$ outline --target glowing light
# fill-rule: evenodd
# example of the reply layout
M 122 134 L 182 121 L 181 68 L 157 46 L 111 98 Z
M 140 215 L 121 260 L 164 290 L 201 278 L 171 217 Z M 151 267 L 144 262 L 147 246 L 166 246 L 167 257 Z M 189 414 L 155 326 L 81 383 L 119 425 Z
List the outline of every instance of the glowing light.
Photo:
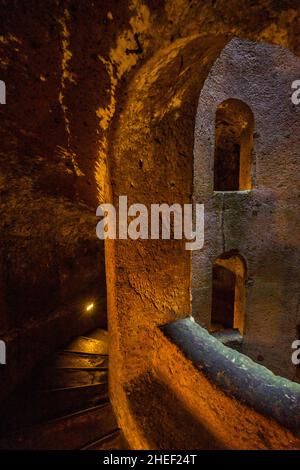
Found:
M 86 311 L 89 311 L 93 309 L 94 307 L 94 303 L 90 303 L 88 306 L 87 304 Z

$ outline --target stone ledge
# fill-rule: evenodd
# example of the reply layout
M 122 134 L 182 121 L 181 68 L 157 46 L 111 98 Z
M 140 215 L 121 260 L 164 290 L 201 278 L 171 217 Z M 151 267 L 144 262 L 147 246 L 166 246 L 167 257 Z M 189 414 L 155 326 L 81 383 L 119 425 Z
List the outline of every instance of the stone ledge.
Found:
M 241 352 L 241 349 L 243 341 L 243 337 L 238 330 L 232 329 L 228 329 L 221 331 L 211 332 L 211 335 L 218 340 L 224 345 L 240 352 Z
M 260 413 L 273 419 L 280 424 L 298 434 L 300 430 L 300 385 L 287 379 L 275 375 L 265 367 L 256 363 L 246 356 L 225 346 L 194 321 L 192 317 L 161 326 L 163 332 L 185 355 L 203 373 L 222 390 Z

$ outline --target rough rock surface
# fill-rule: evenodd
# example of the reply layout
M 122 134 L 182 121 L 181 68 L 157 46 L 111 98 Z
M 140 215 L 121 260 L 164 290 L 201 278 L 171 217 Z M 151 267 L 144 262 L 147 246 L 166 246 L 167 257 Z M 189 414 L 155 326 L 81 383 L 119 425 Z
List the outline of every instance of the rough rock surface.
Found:
M 300 228 L 298 215 L 299 184 L 300 108 L 291 102 L 291 85 L 300 72 L 300 59 L 281 47 L 233 39 L 226 47 L 214 65 L 201 91 L 196 119 L 194 159 L 194 199 L 205 204 L 205 241 L 204 250 L 193 253 L 193 313 L 195 318 L 208 328 L 210 323 L 212 263 L 220 254 L 237 250 L 243 257 L 247 266 L 245 324 L 243 351 L 255 360 L 260 357 L 264 364 L 275 372 L 291 379 L 295 378 L 297 368 L 291 361 L 292 343 L 297 337 L 297 325 L 299 321 L 299 264 Z M 253 149 L 252 189 L 248 191 L 224 192 L 213 192 L 213 181 L 215 113 L 217 105 L 230 98 L 238 99 L 247 104 L 253 113 L 255 122 Z
M 119 194 L 126 194 L 136 202 L 189 202 L 192 195 L 193 137 L 197 104 L 201 88 L 217 56 L 233 36 L 279 44 L 299 55 L 300 51 L 298 10 L 294 1 L 213 0 L 209 1 L 169 0 L 89 2 L 48 0 L 1 0 L 0 37 L 0 79 L 7 83 L 7 104 L 0 107 L 1 165 L 1 198 L 5 198 L 5 217 L 1 218 L 1 310 L 5 311 L 2 331 L 13 324 L 16 336 L 28 318 L 27 305 L 36 322 L 40 315 L 55 320 L 55 313 L 62 300 L 51 292 L 66 288 L 69 298 L 86 286 L 86 279 L 101 290 L 105 281 L 101 275 L 101 255 L 97 269 L 95 260 L 103 247 L 95 239 L 92 217 L 99 199 L 116 200 Z M 176 392 L 178 398 L 164 401 L 183 406 L 187 429 L 191 418 L 197 427 L 210 428 L 210 433 L 190 433 L 188 444 L 182 435 L 176 437 L 175 447 L 216 447 L 220 439 L 233 448 L 268 447 L 264 436 L 271 433 L 270 446 L 276 447 L 279 441 L 289 448 L 289 438 L 282 429 L 255 414 L 248 427 L 240 420 L 245 410 L 238 402 L 233 405 L 226 399 L 216 408 L 219 392 L 208 383 L 195 377 L 193 369 L 168 343 L 156 326 L 187 315 L 190 309 L 190 283 L 191 259 L 180 242 L 138 243 L 124 241 L 116 244 L 108 243 L 105 249 L 109 308 L 109 324 L 112 336 L 111 386 L 113 403 L 130 444 L 137 448 L 154 445 L 168 448 L 170 435 L 162 429 L 160 413 L 151 413 L 151 403 L 158 403 L 163 390 L 171 399 Z M 70 271 L 79 269 L 77 280 L 71 283 L 57 281 L 70 256 L 82 253 L 82 244 L 89 247 L 83 271 L 74 265 Z M 35 290 L 27 288 L 35 283 L 52 285 L 32 308 Z M 16 287 L 12 299 L 24 299 L 17 311 L 6 301 L 12 286 Z M 199 388 L 203 390 L 201 400 L 209 403 L 208 411 L 201 407 L 191 391 Z M 54 320 L 48 331 L 48 338 L 55 338 L 57 324 Z M 180 426 L 183 414 L 178 413 L 170 424 Z M 19 223 L 15 215 L 15 203 L 25 222 Z M 17 375 L 13 366 L 2 383 Z M 34 210 L 40 223 L 31 228 Z M 34 362 L 34 356 L 23 360 L 28 367 Z M 178 376 L 188 374 L 193 385 Z M 44 199 L 51 208 L 46 217 Z M 59 240 L 58 248 L 54 249 L 51 240 Z M 84 235 L 82 241 L 78 235 L 79 225 Z M 23 236 L 12 237 L 22 229 Z M 2 224 L 2 220 L 8 221 L 9 229 Z M 16 353 L 13 364 L 19 361 Z

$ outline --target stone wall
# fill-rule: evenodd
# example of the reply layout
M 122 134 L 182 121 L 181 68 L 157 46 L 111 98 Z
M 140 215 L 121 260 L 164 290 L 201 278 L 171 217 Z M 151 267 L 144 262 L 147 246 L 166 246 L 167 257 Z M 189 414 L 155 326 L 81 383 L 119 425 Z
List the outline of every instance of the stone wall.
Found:
M 231 0 L 197 1 L 120 0 L 85 2 L 70 0 L 2 0 L 0 24 L 0 78 L 7 84 L 7 105 L 0 106 L 1 160 L 1 200 L 6 201 L 1 207 L 1 313 L 1 331 L 18 338 L 26 335 L 23 324 L 29 324 L 32 317 L 42 333 L 48 328 L 49 349 L 56 347 L 56 313 L 63 302 L 71 306 L 71 299 L 78 295 L 82 301 L 99 286 L 99 306 L 104 296 L 103 257 L 101 244 L 95 239 L 95 210 L 99 200 L 116 200 L 120 194 L 127 194 L 131 202 L 190 202 L 192 195 L 193 139 L 198 96 L 212 65 L 228 41 L 234 36 L 280 44 L 299 54 L 299 18 L 293 1 L 280 2 L 268 0 L 259 2 Z M 156 327 L 160 324 L 189 314 L 191 259 L 180 242 L 124 242 L 107 244 L 105 250 L 109 308 L 109 324 L 112 338 L 110 379 L 113 404 L 119 420 L 131 445 L 148 447 L 153 440 L 163 446 L 160 415 L 153 415 L 152 436 L 143 419 L 143 413 L 151 417 L 151 398 L 159 399 L 160 394 L 153 395 L 153 390 L 178 391 L 177 368 L 168 363 L 174 353 Z M 194 433 L 193 446 L 207 445 L 205 434 Z M 26 359 L 26 367 L 30 367 L 43 349 L 38 341 L 36 354 Z M 212 424 L 209 445 L 216 446 L 217 436 Z M 134 399 L 142 389 L 144 394 L 143 402 Z M 12 377 L 16 370 L 7 366 L 7 377 Z M 200 427 L 200 416 L 195 413 L 195 424 Z M 178 364 L 190 370 L 189 365 L 179 360 Z M 104 318 L 105 310 L 100 309 L 99 320 Z M 264 446 L 261 435 L 255 441 Z M 12 364 L 19 363 L 16 353 Z M 67 331 L 62 328 L 62 342 Z M 241 439 L 236 446 L 244 446 Z
M 210 317 L 212 265 L 215 258 L 224 253 L 236 250 L 243 256 L 247 264 L 245 325 L 243 351 L 255 360 L 259 360 L 278 374 L 291 378 L 295 377 L 296 369 L 291 360 L 291 346 L 297 335 L 296 327 L 298 322 L 299 250 L 300 243 L 297 200 L 299 192 L 298 174 L 299 170 L 298 148 L 299 144 L 300 108 L 291 103 L 291 85 L 300 72 L 300 61 L 288 51 L 276 46 L 240 41 L 235 39 L 228 44 L 214 66 L 201 92 L 197 114 L 195 136 L 194 185 L 194 200 L 205 204 L 205 245 L 203 251 L 193 253 L 193 312 L 196 319 L 209 328 Z M 253 185 L 250 191 L 222 192 L 213 192 L 215 110 L 219 104 L 229 98 L 240 99 L 252 109 L 255 122 L 253 149 Z

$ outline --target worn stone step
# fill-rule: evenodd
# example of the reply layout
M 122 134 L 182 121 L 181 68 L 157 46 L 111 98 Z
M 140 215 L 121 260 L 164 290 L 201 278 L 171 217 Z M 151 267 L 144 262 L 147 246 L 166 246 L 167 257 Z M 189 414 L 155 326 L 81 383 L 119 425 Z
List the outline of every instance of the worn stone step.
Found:
M 83 336 L 90 338 L 106 342 L 107 343 L 109 343 L 109 336 L 108 331 L 103 329 L 98 328 L 91 331 L 85 335 Z
M 77 353 L 73 353 L 69 351 L 58 353 L 56 357 L 52 361 L 49 365 L 50 366 L 58 368 L 87 368 L 89 367 L 94 368 L 94 367 L 105 370 L 108 369 L 108 359 L 107 355 L 96 355 L 92 354 L 92 355 L 81 353 L 83 354 Z
M 79 411 L 79 410 L 95 406 L 108 401 L 108 384 L 106 382 L 92 385 L 87 385 L 75 387 L 61 388 L 40 391 L 36 390 L 24 390 L 23 395 L 21 392 L 6 404 L 0 415 L 0 435 L 27 425 L 33 425 L 41 422 L 45 420 L 53 419 L 66 414 Z
M 15 450 L 52 450 L 57 449 L 57 450 L 80 449 L 90 442 L 99 440 L 104 437 L 111 434 L 118 429 L 114 415 L 110 404 L 103 405 L 83 410 L 79 412 L 67 415 L 55 420 L 45 422 L 39 425 L 27 427 L 8 436 L 0 439 L 0 449 Z
M 76 353 L 84 353 L 102 355 L 108 355 L 108 345 L 107 341 L 103 340 L 98 340 L 82 336 L 80 336 L 69 343 L 64 349 L 64 351 L 70 351 Z
M 121 431 L 119 430 L 118 430 L 108 435 L 89 444 L 83 447 L 81 450 L 128 450 L 128 446 Z
M 46 419 L 47 418 L 54 417 L 85 408 L 97 405 L 104 401 L 108 401 L 108 384 L 107 382 L 90 385 L 86 385 L 74 387 L 61 388 L 45 390 L 36 392 L 37 396 L 37 401 L 39 402 L 41 415 Z M 48 411 L 50 406 L 54 412 Z
M 74 387 L 85 385 L 103 384 L 108 382 L 108 375 L 107 371 L 100 370 L 96 368 L 80 369 L 73 369 L 69 368 L 65 369 L 61 368 L 58 369 L 54 368 L 47 368 L 39 378 L 35 386 L 41 389 L 52 389 Z

